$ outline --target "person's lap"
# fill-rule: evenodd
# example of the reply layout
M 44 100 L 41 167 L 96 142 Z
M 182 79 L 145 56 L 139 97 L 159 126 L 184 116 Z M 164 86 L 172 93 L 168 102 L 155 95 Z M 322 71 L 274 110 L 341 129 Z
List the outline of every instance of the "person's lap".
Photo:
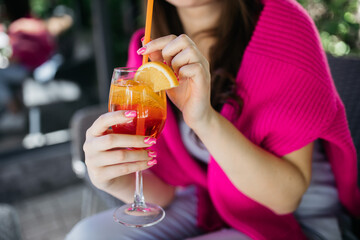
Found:
M 197 227 L 196 212 L 197 201 L 194 189 L 190 188 L 177 195 L 174 201 L 166 210 L 166 215 L 163 221 L 153 226 L 144 228 L 129 228 L 115 222 L 112 215 L 115 209 L 111 209 L 82 220 L 76 225 L 67 236 L 66 240 L 83 240 L 81 239 L 92 240 L 105 239 L 109 240 L 113 239 L 130 240 L 136 239 L 149 240 L 159 240 L 163 239 L 170 240 L 180 239 L 197 240 L 213 240 L 217 239 L 230 240 L 247 240 L 251 238 L 234 229 L 224 229 L 210 233 L 204 233 L 201 229 Z M 322 239 L 317 234 L 326 231 L 332 232 L 331 236 L 338 237 L 340 232 L 338 228 L 333 231 L 328 231 L 337 225 L 330 223 L 328 218 L 309 218 L 300 220 L 306 234 L 311 239 Z M 318 230 L 313 231 L 314 227 Z M 313 226 L 314 221 L 317 223 Z M 324 239 L 327 239 L 327 235 Z M 331 237 L 328 239 L 334 239 Z
M 182 221 L 178 222 L 173 221 L 168 216 L 160 223 L 154 226 L 143 228 L 129 228 L 113 221 L 112 216 L 114 209 L 112 209 L 96 215 L 85 220 L 76 225 L 66 238 L 68 240 L 79 240 L 83 239 L 90 240 L 106 239 L 110 240 L 115 239 L 127 240 L 140 239 L 148 240 L 165 239 L 184 239 L 201 233 L 198 229 L 186 224 Z
M 134 239 L 154 240 L 163 239 L 184 239 L 195 236 L 200 235 L 202 232 L 196 225 L 196 198 L 193 190 L 191 190 L 178 195 L 174 201 L 166 210 L 166 215 L 163 221 L 151 227 L 141 228 L 129 228 L 113 221 L 113 216 L 114 209 L 112 209 L 105 211 L 83 220 L 76 225 L 68 235 L 66 239 L 69 240 L 79 240 L 84 239 L 88 240 L 107 239 L 123 239 L 121 240 Z
M 159 240 L 163 239 L 169 240 L 182 239 L 201 240 L 205 239 L 209 240 L 214 239 L 235 240 L 248 240 L 249 238 L 243 234 L 233 229 L 223 229 L 216 232 L 205 234 L 201 229 L 196 226 L 196 203 L 197 201 L 194 189 L 190 188 L 177 195 L 176 199 L 174 201 L 166 210 L 166 216 L 163 221 L 153 226 L 144 228 L 129 228 L 113 221 L 113 216 L 114 209 L 111 209 L 82 220 L 73 228 L 66 238 L 66 240 L 83 240 L 81 239 L 92 240 L 105 239 L 110 240 L 114 239 L 129 240 L 137 239 L 148 240 Z

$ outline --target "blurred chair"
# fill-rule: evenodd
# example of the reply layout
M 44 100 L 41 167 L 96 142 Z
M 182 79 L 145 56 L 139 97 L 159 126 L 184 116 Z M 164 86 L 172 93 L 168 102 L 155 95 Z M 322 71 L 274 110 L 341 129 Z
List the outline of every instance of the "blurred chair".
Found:
M 42 125 L 41 121 L 42 107 L 44 106 L 48 106 L 63 102 L 73 102 L 80 99 L 81 95 L 81 88 L 75 83 L 67 80 L 55 79 L 55 75 L 59 68 L 63 64 L 63 59 L 60 54 L 56 54 L 47 61 L 35 69 L 33 73 L 34 78 L 27 78 L 23 84 L 23 101 L 28 110 L 29 133 L 25 137 L 22 144 L 27 148 L 41 147 L 46 144 L 46 139 L 43 134 L 41 129 Z
M 101 210 L 103 210 L 121 205 L 122 203 L 121 201 L 106 193 L 96 188 L 91 182 L 87 174 L 86 167 L 84 162 L 85 158 L 83 150 L 83 145 L 85 141 L 85 137 L 86 131 L 99 116 L 107 111 L 107 106 L 103 105 L 93 106 L 84 108 L 76 112 L 73 117 L 70 124 L 71 128 L 72 145 L 71 149 L 72 153 L 72 166 L 74 171 L 79 178 L 84 180 L 86 187 L 84 190 L 82 198 L 82 203 L 81 216 L 82 218 L 90 216 Z
M 360 188 L 360 58 L 342 57 L 334 57 L 328 54 L 328 60 L 330 68 L 336 87 L 343 102 L 345 106 L 348 121 L 350 130 L 356 149 L 357 153 L 358 169 L 358 185 Z M 356 219 L 353 219 L 353 228 L 358 238 L 360 239 L 360 218 Z M 342 236 L 346 239 L 346 236 Z
M 360 106 L 360 58 L 342 57 L 334 57 L 328 54 L 328 60 L 330 68 L 336 87 L 343 102 L 345 106 L 348 121 L 350 130 L 356 149 L 357 153 L 358 165 L 358 171 L 360 174 Z M 360 177 L 358 174 L 358 184 L 360 188 Z
M 19 240 L 21 239 L 20 226 L 17 213 L 15 209 L 11 206 L 7 204 L 0 204 L 0 240 Z

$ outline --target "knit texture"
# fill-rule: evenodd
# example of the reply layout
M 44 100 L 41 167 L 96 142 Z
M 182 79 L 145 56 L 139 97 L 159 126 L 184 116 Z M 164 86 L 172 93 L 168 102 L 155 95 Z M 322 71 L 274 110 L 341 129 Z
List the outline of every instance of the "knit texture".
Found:
M 264 7 L 252 37 L 245 51 L 237 77 L 237 87 L 239 96 L 244 100 L 241 116 L 237 118 L 232 104 L 228 103 L 223 106 L 221 114 L 228 119 L 253 143 L 280 157 L 297 150 L 319 138 L 324 140 L 326 153 L 334 173 L 341 203 L 353 214 L 360 215 L 360 192 L 356 183 L 357 176 L 356 153 L 349 130 L 343 105 L 333 83 L 327 62 L 315 25 L 302 7 L 295 0 L 263 0 Z M 292 214 L 280 216 L 245 195 L 232 184 L 215 160 L 211 157 L 207 171 L 201 168 L 189 154 L 183 144 L 174 114 L 168 106 L 168 117 L 162 134 L 155 147 L 159 164 L 150 169 L 168 183 L 176 186 L 197 185 L 199 190 L 198 217 L 199 226 L 210 231 L 227 225 L 240 231 L 255 239 L 305 239 L 300 227 Z M 128 66 L 139 66 L 142 59 L 135 54 L 140 44 L 140 39 L 144 30 L 135 33 L 130 45 Z

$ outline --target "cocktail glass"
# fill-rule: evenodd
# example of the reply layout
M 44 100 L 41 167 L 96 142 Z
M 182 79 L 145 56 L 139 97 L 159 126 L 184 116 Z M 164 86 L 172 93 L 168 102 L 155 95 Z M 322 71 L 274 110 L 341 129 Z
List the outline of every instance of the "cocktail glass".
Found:
M 134 76 L 137 71 L 137 68 L 114 68 L 109 95 L 109 111 L 128 110 L 135 110 L 137 113 L 137 117 L 130 121 L 124 124 L 120 124 L 112 126 L 113 133 L 149 136 L 154 138 L 158 137 L 164 126 L 166 118 L 166 95 L 165 91 L 155 92 L 147 85 L 139 81 L 134 81 Z M 133 203 L 124 205 L 115 210 L 113 217 L 115 221 L 123 224 L 129 227 L 146 227 L 151 226 L 161 221 L 165 216 L 165 211 L 158 205 L 150 203 L 146 203 L 143 194 L 143 187 L 142 172 L 139 171 L 135 173 L 136 179 L 136 185 Z

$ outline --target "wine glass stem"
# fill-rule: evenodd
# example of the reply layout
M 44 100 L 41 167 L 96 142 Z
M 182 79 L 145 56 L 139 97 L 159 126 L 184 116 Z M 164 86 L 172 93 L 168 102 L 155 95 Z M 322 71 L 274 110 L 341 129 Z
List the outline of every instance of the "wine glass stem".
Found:
M 136 208 L 146 208 L 145 200 L 143 194 L 143 184 L 142 171 L 137 171 L 136 174 L 136 179 L 135 183 L 136 185 L 135 190 L 133 207 Z

